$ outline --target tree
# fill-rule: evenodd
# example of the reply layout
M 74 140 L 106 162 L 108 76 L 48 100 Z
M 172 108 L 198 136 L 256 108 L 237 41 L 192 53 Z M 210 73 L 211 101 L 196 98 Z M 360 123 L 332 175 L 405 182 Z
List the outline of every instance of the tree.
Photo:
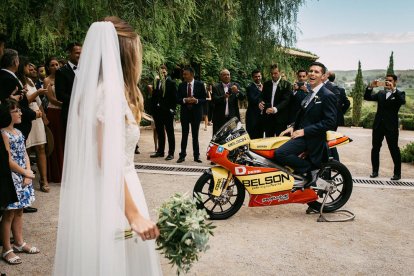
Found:
M 387 70 L 387 75 L 390 74 L 394 74 L 394 65 L 393 54 L 393 50 L 389 59 L 389 64 Z
M 361 63 L 359 60 L 358 65 L 358 71 L 355 80 L 355 85 L 352 92 L 353 101 L 352 120 L 354 126 L 359 126 L 360 121 L 361 117 L 362 103 L 363 102 L 364 86 L 363 79 L 361 67 Z
M 24 55 L 30 56 L 33 62 L 41 63 L 49 56 L 66 57 L 64 50 L 69 42 L 77 41 L 82 42 L 91 23 L 108 15 L 116 15 L 130 23 L 141 36 L 144 48 L 144 66 L 143 75 L 151 75 L 162 62 L 171 67 L 182 64 L 199 64 L 203 73 L 203 77 L 213 76 L 217 79 L 217 71 L 224 67 L 230 68 L 234 77 L 237 73 L 241 76 L 257 67 L 262 68 L 273 62 L 281 63 L 288 55 L 278 53 L 278 46 L 290 46 L 296 41 L 296 17 L 300 6 L 306 0 L 262 0 L 258 1 L 242 0 L 182 0 L 178 1 L 162 0 L 47 0 L 41 1 L 25 0 L 0 0 L 0 31 L 8 35 L 9 47 L 14 48 Z

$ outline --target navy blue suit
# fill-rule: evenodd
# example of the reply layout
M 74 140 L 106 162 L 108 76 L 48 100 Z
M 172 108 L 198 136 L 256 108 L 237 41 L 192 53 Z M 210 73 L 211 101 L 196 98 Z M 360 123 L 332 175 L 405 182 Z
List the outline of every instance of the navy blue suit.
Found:
M 259 89 L 255 83 L 251 83 L 247 88 L 247 93 L 248 107 L 246 113 L 246 129 L 251 139 L 263 138 L 263 131 L 264 133 L 262 122 L 262 112 L 258 106 L 262 99 L 262 93 Z
M 373 172 L 378 172 L 379 168 L 379 154 L 383 139 L 385 136 L 394 164 L 394 175 L 401 176 L 401 158 L 400 149 L 398 145 L 399 130 L 398 129 L 398 113 L 401 105 L 405 104 L 405 92 L 397 89 L 395 93 L 393 93 L 386 99 L 386 91 L 382 90 L 372 95 L 372 89 L 367 87 L 363 98 L 368 101 L 378 101 L 377 112 L 375 116 L 373 128 L 372 140 L 373 148 L 372 146 L 371 156 L 372 168 Z
M 303 101 L 307 94 L 303 90 L 299 89 L 300 90 L 293 91 L 290 96 L 289 107 L 289 113 L 288 120 L 288 124 L 290 124 L 294 123 L 297 114 L 300 110 L 302 101 Z
M 346 95 L 345 90 L 345 89 L 340 87 L 333 83 L 329 81 L 325 83 L 325 87 L 336 95 L 337 99 L 337 126 L 344 126 L 344 115 L 350 106 L 350 102 Z
M 198 159 L 200 155 L 199 150 L 199 142 L 198 140 L 199 128 L 202 117 L 202 107 L 206 100 L 206 92 L 205 88 L 204 83 L 200 81 L 194 80 L 194 85 L 192 95 L 199 101 L 195 104 L 187 104 L 183 102 L 183 99 L 188 97 L 187 90 L 188 82 L 183 82 L 179 84 L 177 95 L 177 103 L 181 106 L 180 113 L 180 117 L 182 129 L 182 133 L 181 148 L 180 157 L 185 158 L 190 125 L 191 125 L 193 148 L 194 159 Z
M 313 99 L 306 108 L 303 107 L 297 115 L 294 125 L 294 130 L 304 129 L 304 136 L 290 140 L 275 151 L 275 161 L 280 164 L 289 166 L 295 169 L 296 173 L 304 173 L 316 168 L 320 167 L 322 163 L 328 161 L 328 148 L 326 140 L 326 131 L 336 129 L 337 110 L 336 105 L 336 98 L 334 94 L 326 88 L 322 86 Z M 298 157 L 298 155 L 306 151 L 309 153 L 309 161 Z

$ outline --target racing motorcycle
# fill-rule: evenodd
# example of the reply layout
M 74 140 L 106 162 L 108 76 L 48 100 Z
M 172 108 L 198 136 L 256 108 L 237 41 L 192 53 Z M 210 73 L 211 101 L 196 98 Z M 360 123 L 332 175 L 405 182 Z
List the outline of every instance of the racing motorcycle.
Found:
M 227 219 L 236 213 L 244 203 L 246 189 L 250 196 L 248 207 L 255 207 L 295 203 L 308 204 L 310 210 L 317 212 L 331 212 L 335 211 L 345 205 L 351 195 L 353 187 L 352 177 L 348 169 L 341 163 L 331 159 L 322 165 L 317 174 L 317 180 L 310 186 L 302 185 L 307 182 L 304 176 L 295 174 L 291 168 L 278 165 L 272 161 L 276 149 L 288 141 L 291 137 L 276 137 L 255 139 L 251 140 L 248 134 L 237 118 L 232 118 L 214 135 L 207 149 L 207 159 L 217 164 L 204 172 L 197 181 L 192 192 L 197 199 L 198 208 L 205 208 L 211 219 Z M 327 131 L 327 143 L 330 148 L 352 142 L 350 138 L 337 132 Z M 300 155 L 306 159 L 306 152 Z

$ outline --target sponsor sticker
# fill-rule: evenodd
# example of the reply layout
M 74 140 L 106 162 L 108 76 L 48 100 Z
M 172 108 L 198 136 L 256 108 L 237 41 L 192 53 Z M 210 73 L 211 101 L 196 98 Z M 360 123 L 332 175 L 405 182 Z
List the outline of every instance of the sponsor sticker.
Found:
M 245 167 L 235 167 L 235 175 L 242 175 L 246 174 L 247 170 Z

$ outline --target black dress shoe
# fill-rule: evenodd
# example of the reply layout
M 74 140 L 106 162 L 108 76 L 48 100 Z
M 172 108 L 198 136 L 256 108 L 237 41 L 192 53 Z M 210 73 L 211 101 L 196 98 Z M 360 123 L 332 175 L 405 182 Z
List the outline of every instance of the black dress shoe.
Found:
M 199 158 L 195 158 L 194 161 L 198 163 L 202 163 L 202 162 Z
M 179 160 L 178 158 L 177 163 L 181 163 L 185 161 L 185 158 L 183 157 L 179 157 Z
M 166 155 L 168 156 L 164 159 L 168 161 L 173 159 L 174 157 L 175 156 L 168 154 L 170 155 Z
M 154 153 L 156 154 L 150 155 L 150 158 L 164 157 L 164 154 L 162 153 L 156 153 L 158 152 Z
M 372 175 L 371 173 L 370 178 L 374 178 L 378 177 L 378 172 L 372 172 Z
M 398 175 L 394 174 L 392 178 L 390 179 L 394 181 L 396 180 L 400 180 L 401 179 L 401 175 Z
M 23 209 L 23 213 L 32 213 L 37 212 L 37 208 L 29 207 L 24 207 Z

